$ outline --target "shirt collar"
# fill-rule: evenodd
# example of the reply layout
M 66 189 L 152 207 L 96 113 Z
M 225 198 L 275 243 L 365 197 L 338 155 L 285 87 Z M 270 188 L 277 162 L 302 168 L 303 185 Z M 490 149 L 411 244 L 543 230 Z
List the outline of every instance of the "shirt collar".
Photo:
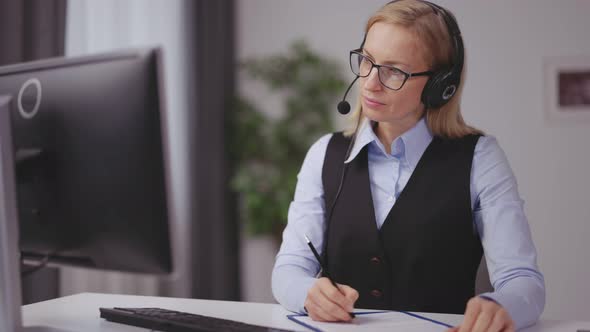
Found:
M 432 139 L 432 135 L 428 128 L 424 117 L 418 121 L 416 125 L 404 133 L 392 143 L 392 151 L 394 150 L 393 147 L 397 142 L 399 140 L 403 146 L 401 150 L 406 159 L 413 169 L 415 168 L 423 153 L 430 143 Z M 376 144 L 385 154 L 385 150 L 376 135 L 373 129 L 373 122 L 364 119 L 360 127 L 353 147 L 349 157 L 344 163 L 348 163 L 352 161 L 366 145 L 372 143 Z

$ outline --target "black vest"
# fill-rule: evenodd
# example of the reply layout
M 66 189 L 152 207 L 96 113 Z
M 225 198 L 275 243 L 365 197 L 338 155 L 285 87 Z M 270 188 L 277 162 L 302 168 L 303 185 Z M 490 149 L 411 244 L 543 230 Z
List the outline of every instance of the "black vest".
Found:
M 470 193 L 470 180 L 473 155 L 479 135 L 449 140 L 435 137 L 425 151 L 404 189 L 383 223 L 381 230 L 377 228 L 369 180 L 367 145 L 347 167 L 343 186 L 325 234 L 324 260 L 335 282 L 349 285 L 357 290 L 360 296 L 354 307 L 396 310 L 463 314 L 468 299 L 475 295 L 475 277 L 482 255 L 482 246 L 473 221 Z M 330 140 L 324 161 L 322 177 L 325 194 L 325 208 L 329 209 L 334 199 L 340 181 L 344 158 L 350 139 L 337 132 Z

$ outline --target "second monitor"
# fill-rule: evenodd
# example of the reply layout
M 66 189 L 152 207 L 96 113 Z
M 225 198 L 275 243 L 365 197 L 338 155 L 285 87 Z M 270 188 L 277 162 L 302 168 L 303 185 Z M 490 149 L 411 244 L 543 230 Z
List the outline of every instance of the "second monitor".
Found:
M 169 225 L 170 188 L 166 126 L 163 101 L 160 50 L 149 49 L 75 58 L 62 58 L 4 67 L 0 67 L 0 95 L 12 95 L 11 123 L 15 160 L 18 213 L 20 232 L 20 250 L 25 260 L 143 273 L 168 273 L 172 271 L 172 256 Z

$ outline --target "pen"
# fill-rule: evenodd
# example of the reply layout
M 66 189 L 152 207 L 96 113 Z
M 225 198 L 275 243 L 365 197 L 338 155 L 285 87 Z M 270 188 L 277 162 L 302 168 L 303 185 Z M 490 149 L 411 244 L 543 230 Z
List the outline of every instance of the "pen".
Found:
M 319 263 L 325 277 L 328 278 L 334 287 L 335 287 L 339 290 L 340 290 L 336 283 L 334 281 L 329 274 L 327 269 L 324 265 L 317 251 L 308 237 L 304 233 L 304 236 L 308 245 L 315 257 L 318 262 Z M 349 314 L 351 318 L 355 318 L 355 314 L 351 312 L 349 312 Z

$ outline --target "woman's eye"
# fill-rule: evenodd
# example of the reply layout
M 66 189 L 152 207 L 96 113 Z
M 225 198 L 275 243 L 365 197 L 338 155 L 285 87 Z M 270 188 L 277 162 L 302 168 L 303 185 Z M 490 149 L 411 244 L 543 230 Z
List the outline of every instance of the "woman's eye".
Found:
M 403 80 L 405 77 L 404 73 L 396 68 L 382 67 L 382 68 L 385 72 L 385 74 L 388 78 L 396 80 Z

